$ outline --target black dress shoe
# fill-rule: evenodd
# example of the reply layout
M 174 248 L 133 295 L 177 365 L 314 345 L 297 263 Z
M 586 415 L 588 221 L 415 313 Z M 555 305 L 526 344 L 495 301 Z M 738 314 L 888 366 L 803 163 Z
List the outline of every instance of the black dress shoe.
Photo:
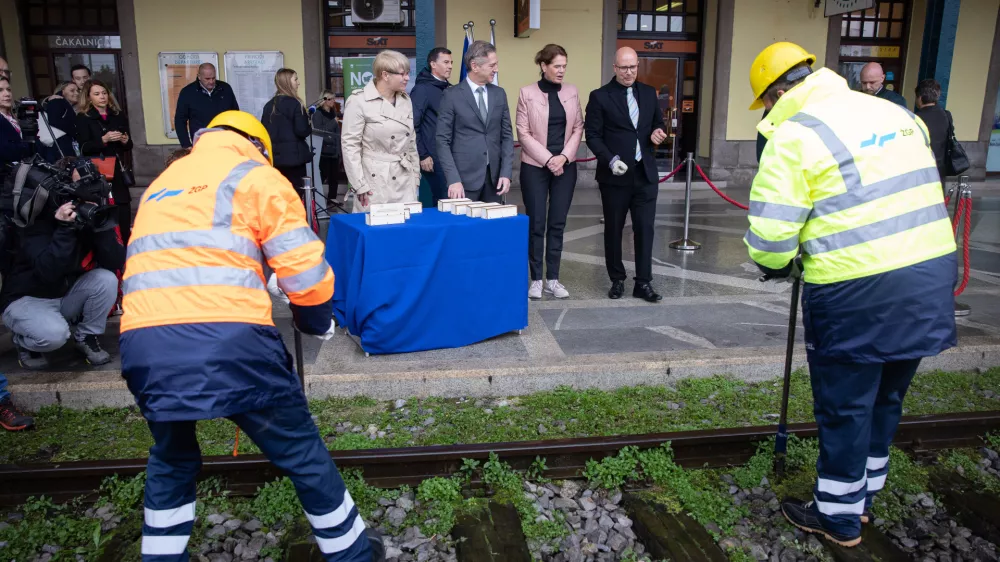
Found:
M 612 286 L 608 293 L 609 298 L 614 299 L 619 299 L 623 297 L 624 291 L 624 281 L 617 280 L 612 282 Z
M 637 283 L 634 288 L 633 293 L 633 297 L 640 298 L 652 303 L 658 302 L 662 300 L 662 296 L 656 293 L 650 283 Z

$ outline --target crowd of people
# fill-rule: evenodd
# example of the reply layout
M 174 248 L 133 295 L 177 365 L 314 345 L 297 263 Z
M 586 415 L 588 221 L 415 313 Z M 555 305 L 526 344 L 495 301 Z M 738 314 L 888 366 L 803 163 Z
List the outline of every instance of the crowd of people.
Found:
M 204 66 L 184 105 L 190 154 L 178 157 L 149 187 L 150 198 L 139 209 L 123 269 L 125 227 L 117 237 L 75 228 L 72 203 L 50 209 L 31 229 L 23 229 L 0 295 L 3 317 L 19 350 L 42 354 L 73 338 L 92 364 L 110 360 L 95 351 L 120 277 L 123 281 L 122 373 L 154 437 L 145 487 L 142 559 L 183 561 L 195 517 L 195 479 L 201 464 L 194 422 L 224 416 L 236 422 L 293 481 L 325 560 L 359 562 L 383 558 L 381 537 L 366 527 L 317 430 L 280 334 L 274 326 L 264 271 L 274 271 L 300 332 L 328 340 L 332 335 L 333 274 L 296 193 L 311 155 L 304 141 L 313 130 L 294 70 L 282 69 L 275 78 L 277 93 L 258 118 L 233 108 L 232 92 Z M 784 500 L 780 509 L 793 525 L 844 546 L 856 546 L 889 470 L 889 447 L 902 413 L 902 401 L 922 359 L 957 345 L 952 288 L 957 278 L 956 246 L 941 188 L 940 130 L 952 131 L 950 114 L 937 107 L 941 87 L 925 80 L 916 88 L 922 119 L 882 93 L 881 69 L 865 68 L 862 95 L 831 69 L 812 69 L 817 58 L 797 45 L 780 41 L 760 52 L 751 68 L 752 110 L 765 109 L 759 170 L 751 188 L 746 243 L 751 259 L 772 278 L 802 278 L 805 342 L 821 449 L 812 501 Z M 605 255 L 612 299 L 623 297 L 626 274 L 621 255 L 621 231 L 630 212 L 635 233 L 636 272 L 633 296 L 652 302 L 662 300 L 651 285 L 651 256 L 658 176 L 653 150 L 666 139 L 656 91 L 637 80 L 638 54 L 626 46 L 616 52 L 613 79 L 590 94 L 584 118 L 577 90 L 565 82 L 568 55 L 560 45 L 548 45 L 536 55 L 540 80 L 519 90 L 515 123 L 522 144 L 520 177 L 529 221 L 530 298 L 569 296 L 558 280 L 562 233 L 575 186 L 574 160 L 583 135 L 595 156 L 605 221 Z M 410 67 L 404 55 L 386 50 L 374 59 L 372 82 L 347 97 L 341 131 L 336 131 L 332 94 L 322 93 L 324 140 L 338 138 L 357 212 L 377 202 L 413 201 L 423 180 L 434 183 L 433 194 L 497 202 L 510 190 L 514 154 L 512 124 L 505 91 L 493 83 L 499 64 L 493 44 L 472 42 L 463 62 L 468 78 L 446 88 L 453 65 L 448 50 L 434 49 L 412 99 L 406 93 Z M 126 121 L 107 87 L 89 79 L 79 92 L 76 139 L 81 156 L 119 156 L 131 147 Z M 0 147 L 7 162 L 21 157 L 8 76 L 0 66 Z M 0 417 L 6 429 L 24 429 L 31 421 L 14 409 L 0 376 Z M 197 185 L 186 197 L 159 196 L 180 185 Z M 58 161 L 79 178 L 73 157 Z M 59 97 L 72 105 L 74 92 L 66 86 Z

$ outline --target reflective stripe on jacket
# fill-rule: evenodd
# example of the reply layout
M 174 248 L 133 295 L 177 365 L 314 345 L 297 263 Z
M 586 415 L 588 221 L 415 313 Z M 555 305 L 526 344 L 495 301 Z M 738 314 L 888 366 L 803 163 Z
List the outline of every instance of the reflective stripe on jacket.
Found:
M 330 302 L 333 291 L 333 273 L 323 256 L 324 246 L 308 226 L 301 201 L 287 180 L 268 163 L 255 146 L 235 132 L 213 130 L 199 137 L 190 155 L 174 163 L 144 192 L 128 247 L 123 289 L 122 333 L 145 327 L 192 323 L 231 322 L 273 326 L 270 296 L 265 287 L 264 260 L 277 275 L 279 284 L 293 304 L 304 308 Z
M 802 247 L 805 282 L 816 284 L 834 283 L 888 272 L 952 253 L 956 248 L 926 127 L 921 121 L 904 108 L 849 89 L 845 80 L 829 69 L 820 69 L 781 97 L 757 128 L 768 139 L 750 195 L 749 228 L 745 240 L 753 260 L 770 269 L 783 269 Z

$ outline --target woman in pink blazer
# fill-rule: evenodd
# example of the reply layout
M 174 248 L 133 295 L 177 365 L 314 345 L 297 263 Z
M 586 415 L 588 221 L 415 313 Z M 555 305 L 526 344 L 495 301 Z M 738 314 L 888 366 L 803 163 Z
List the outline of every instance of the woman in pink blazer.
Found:
M 541 69 L 541 80 L 520 89 L 516 115 L 516 127 L 521 148 L 520 184 L 525 207 L 530 222 L 529 259 L 531 279 L 528 296 L 533 299 L 541 299 L 543 291 L 557 298 L 567 298 L 570 294 L 559 281 L 559 271 L 565 226 L 577 179 L 576 156 L 583 132 L 583 118 L 577 88 L 563 82 L 567 66 L 567 53 L 560 45 L 549 44 L 536 54 L 535 61 Z M 543 252 L 545 256 L 545 283 L 543 284 Z

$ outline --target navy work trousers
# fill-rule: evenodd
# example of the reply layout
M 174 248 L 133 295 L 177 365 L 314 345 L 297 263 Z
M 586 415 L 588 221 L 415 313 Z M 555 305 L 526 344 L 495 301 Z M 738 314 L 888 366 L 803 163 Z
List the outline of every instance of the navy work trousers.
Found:
M 292 480 L 325 560 L 329 562 L 370 562 L 372 556 L 363 521 L 313 422 L 303 396 L 300 402 L 267 409 L 239 414 L 230 417 L 258 446 L 266 456 Z M 147 472 L 142 548 L 142 562 L 188 562 L 187 543 L 193 527 L 195 515 L 196 477 L 201 467 L 201 453 L 196 437 L 194 421 L 177 422 L 147 422 L 156 443 L 150 450 Z
M 920 359 L 874 364 L 857 364 L 829 362 L 816 358 L 809 358 L 809 366 L 814 402 L 814 413 L 819 429 L 820 455 L 817 464 L 818 480 L 813 494 L 823 527 L 849 537 L 860 535 L 860 516 L 866 507 L 870 507 L 874 495 L 883 488 L 888 470 L 889 448 L 902 414 L 903 399 L 920 363 Z

